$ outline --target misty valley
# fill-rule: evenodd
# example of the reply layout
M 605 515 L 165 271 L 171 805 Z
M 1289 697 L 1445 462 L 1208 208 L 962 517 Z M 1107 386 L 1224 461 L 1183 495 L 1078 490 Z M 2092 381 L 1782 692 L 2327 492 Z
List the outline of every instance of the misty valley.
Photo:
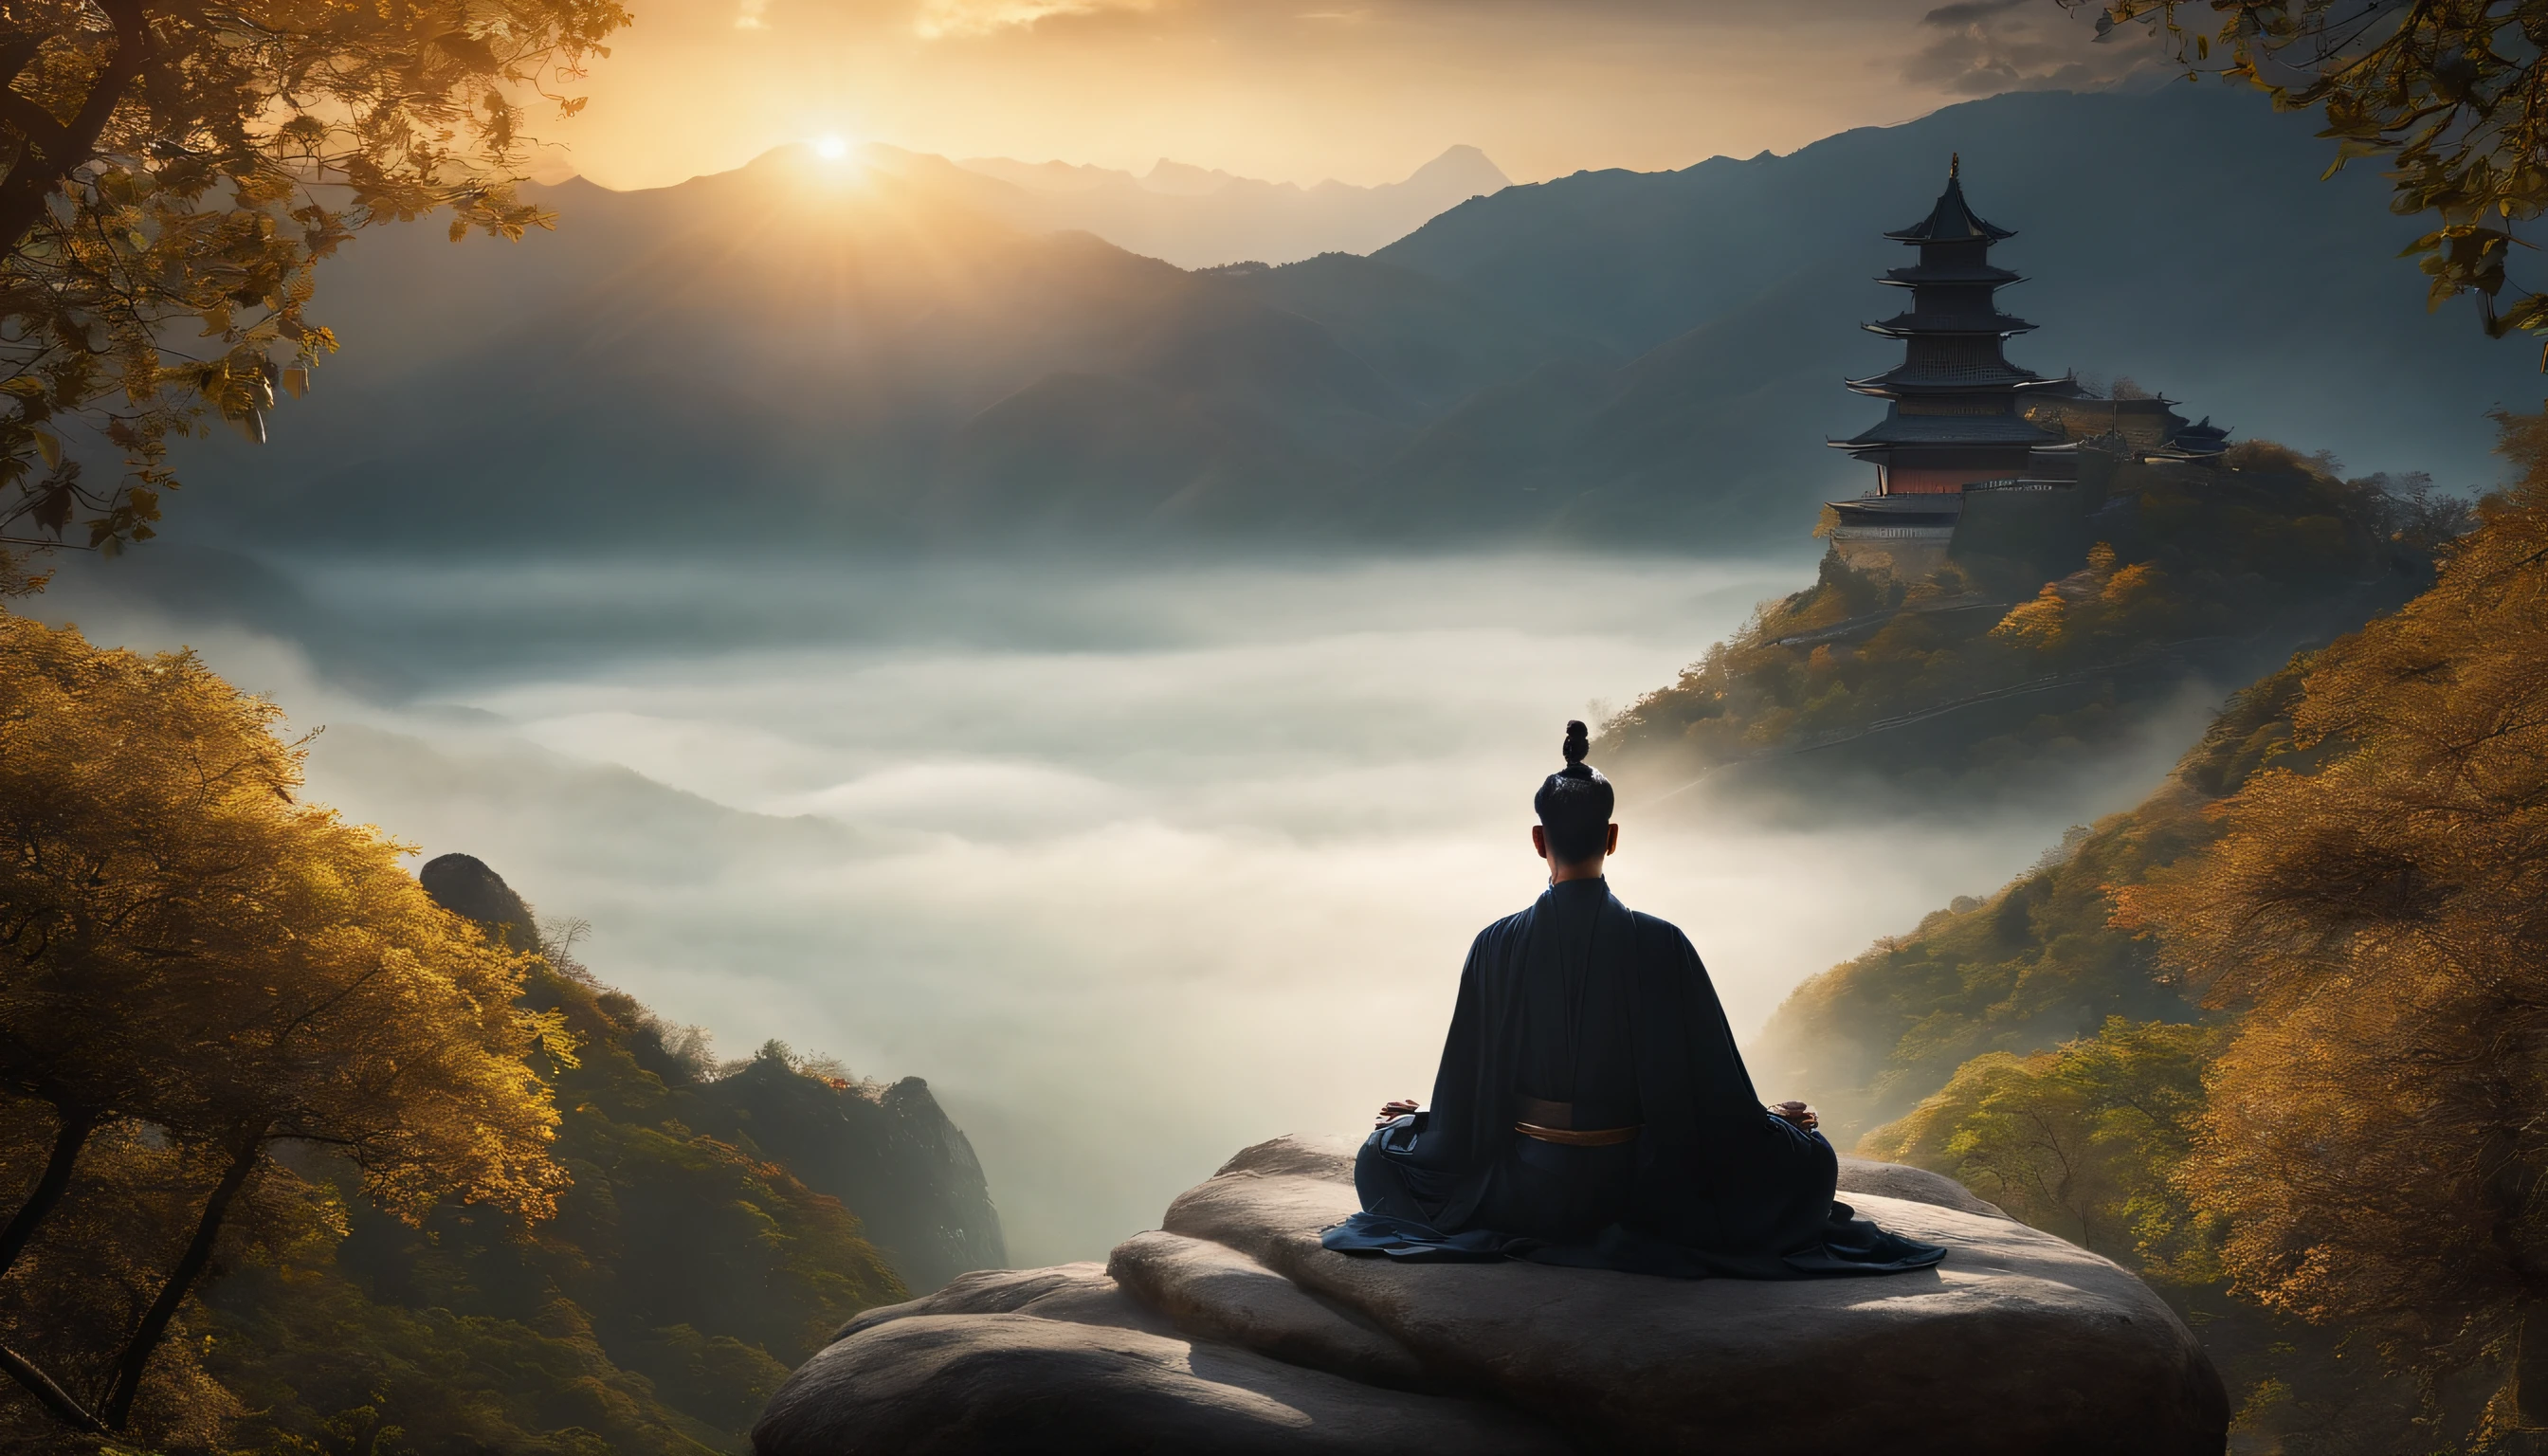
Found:
M 2033 29 L 2012 5 L 1852 20 L 1922 41 L 1887 125 L 1836 111 L 1783 147 L 1645 171 L 1439 141 L 1375 183 L 1270 181 L 1210 156 L 992 155 L 968 129 L 795 123 L 712 173 L 608 188 L 577 172 L 583 87 L 630 17 L 602 0 L 504 0 L 455 21 L 95 3 L 0 22 L 0 1450 L 108 1456 L 861 1456 L 864 1453 L 1887 1451 L 2508 1455 L 2548 1451 L 2548 1018 L 2536 968 L 2548 919 L 2548 418 L 2515 224 L 2536 214 L 2538 55 L 2548 0 L 2489 0 L 2460 30 L 2411 6 L 2331 30 L 2322 6 L 2251 23 L 2131 0 Z M 871 44 L 937 64 L 1083 64 L 1128 35 L 1168 44 L 1209 7 L 926 0 Z M 1339 54 L 1445 25 L 1395 6 L 1304 17 Z M 1583 23 L 1720 37 L 1803 23 L 1592 8 Z M 705 48 L 795 22 L 751 0 L 674 33 Z M 1628 75 L 1631 49 L 1604 42 L 1581 75 Z

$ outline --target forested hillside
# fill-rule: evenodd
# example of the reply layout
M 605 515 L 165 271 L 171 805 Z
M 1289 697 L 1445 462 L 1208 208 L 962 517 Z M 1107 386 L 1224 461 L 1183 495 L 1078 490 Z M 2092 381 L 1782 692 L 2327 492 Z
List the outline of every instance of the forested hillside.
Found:
M 657 1453 L 734 1451 L 774 1385 L 854 1313 L 1005 1257 L 998 1223 L 971 1148 L 916 1078 L 883 1087 L 774 1043 L 743 1062 L 715 1062 L 701 1032 L 669 1026 L 586 970 L 492 869 L 467 856 L 444 856 L 410 877 L 395 843 L 299 799 L 302 745 L 277 739 L 273 705 L 238 692 L 185 654 L 146 659 L 0 612 L 0 1184 L 11 1192 L 0 1233 L 0 1445 L 31 1452 L 96 1449 L 285 1453 Z
M 1828 553 L 1815 586 L 1762 605 L 1744 629 L 1604 725 L 1601 748 L 1622 771 L 1647 783 L 1706 781 L 1719 791 L 1800 795 L 1860 809 L 1875 798 L 1930 805 L 2021 794 L 2049 775 L 2092 772 L 2191 683 L 2244 682 L 2301 647 L 2324 642 L 2399 604 L 2431 583 L 2434 553 L 2465 521 L 2465 502 L 2407 480 L 2339 477 L 2331 462 L 2252 441 L 2208 465 L 2152 464 L 2089 448 L 2075 492 L 1979 498 L 1968 508 L 1948 566 L 1916 580 L 1857 569 Z
M 2296 1453 L 2532 1451 L 2548 1419 L 2529 1370 L 2542 1167 L 2538 942 L 2547 864 L 2536 834 L 2548 758 L 2541 602 L 2548 590 L 2548 415 L 2508 419 L 2504 439 L 2524 481 L 2481 507 L 2476 530 L 2448 548 L 2438 583 L 2408 604 L 2240 693 L 2167 784 L 2141 807 L 2080 832 L 2008 887 L 1956 905 L 1798 989 L 1773 1023 L 1761 1060 L 1816 1087 L 1837 1133 L 1866 1152 L 1948 1171 L 2024 1219 L 2137 1266 L 2192 1317 L 2241 1404 L 2237 1449 Z
M 2161 788 L 2138 809 L 2074 831 L 2031 870 L 1988 896 L 1964 896 L 1926 917 L 1912 932 L 1880 942 L 1857 959 L 1812 978 L 1788 997 L 1763 1032 L 1759 1059 L 1777 1073 L 1771 1080 L 1811 1087 L 1832 1136 L 1844 1144 L 1903 1116 L 1947 1084 L 1965 1062 L 1989 1052 L 2030 1053 L 2096 1033 L 2113 1017 L 2135 1022 L 2193 1020 L 2201 1013 L 2182 988 L 2161 971 L 2152 942 L 2111 928 L 2111 887 L 2134 882 L 2209 844 L 2218 832 L 2208 811 L 2267 763 L 2290 758 L 2288 713 L 2300 690 L 2306 661 L 2297 661 L 2237 694 Z

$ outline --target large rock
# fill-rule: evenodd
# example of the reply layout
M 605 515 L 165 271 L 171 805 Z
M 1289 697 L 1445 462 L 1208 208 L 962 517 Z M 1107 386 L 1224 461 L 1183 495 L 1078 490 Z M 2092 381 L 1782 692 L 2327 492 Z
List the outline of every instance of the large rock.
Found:
M 863 1315 L 780 1389 L 754 1434 L 760 1456 L 856 1456 L 865 1452 L 1153 1451 L 1474 1452 L 2013 1453 L 2219 1453 L 2227 1440 L 2228 1405 L 2216 1373 L 2188 1331 L 2145 1286 L 2111 1262 L 2012 1221 L 1951 1180 L 1913 1169 L 1848 1159 L 1842 1181 L 1849 1200 L 1886 1227 L 1952 1248 L 1944 1266 L 1912 1275 L 1800 1282 L 1684 1281 L 1520 1263 L 1410 1265 L 1334 1254 L 1318 1245 L 1319 1230 L 1353 1212 L 1349 1142 L 1285 1138 L 1248 1148 L 1169 1207 L 1162 1228 L 1128 1239 L 1106 1264 L 968 1275 L 929 1298 Z
M 516 951 L 537 952 L 539 933 L 532 910 L 488 864 L 468 854 L 450 853 L 424 864 L 417 876 L 422 889 L 442 908 L 477 923 L 490 938 Z

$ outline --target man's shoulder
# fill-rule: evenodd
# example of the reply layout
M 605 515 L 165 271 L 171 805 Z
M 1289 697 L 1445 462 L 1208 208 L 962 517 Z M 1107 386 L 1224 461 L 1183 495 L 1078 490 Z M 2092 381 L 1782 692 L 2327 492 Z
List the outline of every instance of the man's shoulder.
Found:
M 1475 939 L 1475 945 L 1483 947 L 1502 941 L 1527 931 L 1536 909 L 1536 904 L 1523 908 L 1499 919 L 1482 929 Z
M 1687 937 L 1677 925 L 1660 917 L 1642 911 L 1628 910 L 1627 913 L 1636 927 L 1638 937 L 1641 942 L 1665 945 L 1687 945 Z

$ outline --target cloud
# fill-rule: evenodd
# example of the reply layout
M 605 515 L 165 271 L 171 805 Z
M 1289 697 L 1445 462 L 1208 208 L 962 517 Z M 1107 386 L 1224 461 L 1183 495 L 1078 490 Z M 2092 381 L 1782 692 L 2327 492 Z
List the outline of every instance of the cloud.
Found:
M 1929 11 L 1919 25 L 1926 42 L 1904 62 L 1903 78 L 1914 85 L 1955 95 L 1978 97 L 2016 90 L 2098 89 L 2153 70 L 2163 59 L 2155 46 L 2138 34 L 2118 29 L 2107 43 L 2098 43 L 2085 17 L 2034 0 L 1960 0 Z
M 167 616 L 123 594 L 169 560 L 160 548 L 105 569 L 74 563 L 40 607 L 146 649 L 190 641 L 241 686 L 272 692 L 296 730 L 328 724 L 312 755 L 311 795 L 422 846 L 480 855 L 544 914 L 590 919 L 589 964 L 657 1010 L 744 1049 L 775 1036 L 879 1076 L 925 1075 L 974 1140 L 1021 1264 L 1099 1256 L 1238 1146 L 1283 1132 L 1354 1129 L 1380 1099 L 1426 1088 L 1469 938 L 1539 891 L 1543 869 L 1526 846 L 1530 789 L 1553 763 L 1560 721 L 1662 681 L 1812 563 L 1498 556 L 1132 568 L 1122 563 L 884 563 L 447 561 L 407 568 L 361 559 L 292 567 L 269 635 Z M 1800 828 L 1683 798 L 1668 812 L 1623 775 L 1621 893 L 1691 932 L 1740 1033 L 1760 1025 L 1797 980 L 2020 870 L 2066 826 L 2136 801 L 2210 713 L 2190 699 L 2184 717 L 2079 788 L 1992 818 Z M 324 630 L 347 661 L 404 663 L 422 698 L 372 699 L 318 668 L 294 639 Z
M 1015 28 L 1027 28 L 1050 18 L 1096 14 L 1105 11 L 1147 11 L 1155 8 L 1154 0 L 923 0 L 913 21 L 914 34 L 928 40 L 985 36 Z

